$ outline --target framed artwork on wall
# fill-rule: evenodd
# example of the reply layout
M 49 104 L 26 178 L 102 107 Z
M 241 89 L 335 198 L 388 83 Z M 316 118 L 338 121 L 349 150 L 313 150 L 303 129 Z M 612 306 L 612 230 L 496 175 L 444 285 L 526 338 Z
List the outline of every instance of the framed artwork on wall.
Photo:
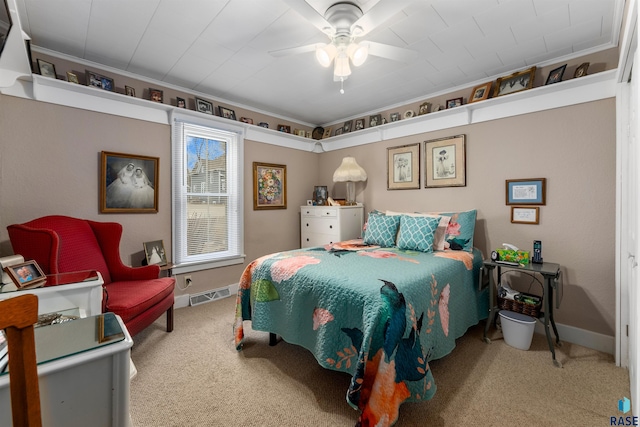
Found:
M 511 206 L 511 223 L 530 224 L 539 224 L 539 207 L 521 207 Z
M 456 135 L 456 136 L 430 140 L 425 142 L 426 174 L 425 188 L 466 186 L 466 156 L 465 135 Z
M 159 158 L 139 155 L 108 152 L 102 151 L 101 155 L 100 192 L 100 213 L 158 213 L 158 205 Z
M 253 198 L 254 210 L 283 209 L 287 209 L 286 190 L 286 165 L 273 164 L 267 163 L 253 162 Z
M 387 190 L 414 189 L 420 189 L 420 143 L 401 146 L 387 148 L 388 153 Z
M 546 205 L 546 178 L 533 178 L 531 179 L 524 179 L 506 180 L 506 205 Z

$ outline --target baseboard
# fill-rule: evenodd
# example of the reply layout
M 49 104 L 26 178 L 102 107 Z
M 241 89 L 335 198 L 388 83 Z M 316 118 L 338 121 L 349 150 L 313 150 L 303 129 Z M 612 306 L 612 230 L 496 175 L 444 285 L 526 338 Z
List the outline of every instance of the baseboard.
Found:
M 556 323 L 556 324 L 561 341 L 568 342 L 613 355 L 615 352 L 615 337 L 602 334 L 582 329 L 567 325 Z M 542 323 L 536 322 L 535 332 L 544 335 L 545 333 L 544 327 Z M 550 330 L 553 340 L 553 331 L 550 325 Z
M 190 301 L 191 294 L 185 294 L 181 295 L 176 295 L 174 299 L 174 309 L 182 308 L 191 306 Z M 214 292 L 218 291 L 222 289 L 228 288 L 229 292 L 229 296 L 235 296 L 237 293 L 239 287 L 238 283 L 226 286 L 222 288 L 213 289 L 206 292 Z

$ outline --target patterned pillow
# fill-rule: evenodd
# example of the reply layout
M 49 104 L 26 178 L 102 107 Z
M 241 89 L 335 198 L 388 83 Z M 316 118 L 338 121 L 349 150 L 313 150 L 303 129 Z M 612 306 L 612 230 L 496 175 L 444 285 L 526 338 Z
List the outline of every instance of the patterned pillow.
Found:
M 470 211 L 456 212 L 438 212 L 433 214 L 451 216 L 445 238 L 445 249 L 460 250 L 469 252 L 473 252 L 473 242 L 477 211 L 475 210 L 468 210 Z
M 423 252 L 433 252 L 434 235 L 440 221 L 440 217 L 426 217 L 402 215 L 400 221 L 400 227 L 398 235 L 398 241 L 397 246 L 401 249 L 422 251 Z
M 376 245 L 383 247 L 391 247 L 395 246 L 397 232 L 400 220 L 400 218 L 395 216 L 388 216 L 375 212 L 371 212 L 368 217 L 367 226 L 364 235 L 363 241 L 365 244 Z
M 445 236 L 447 228 L 449 223 L 450 217 L 442 215 L 442 216 L 437 215 L 433 214 L 413 213 L 405 213 L 390 211 L 386 210 L 386 215 L 406 215 L 414 217 L 416 216 L 431 217 L 440 217 L 441 219 L 437 229 L 436 230 L 434 236 L 433 251 L 441 251 L 445 249 Z

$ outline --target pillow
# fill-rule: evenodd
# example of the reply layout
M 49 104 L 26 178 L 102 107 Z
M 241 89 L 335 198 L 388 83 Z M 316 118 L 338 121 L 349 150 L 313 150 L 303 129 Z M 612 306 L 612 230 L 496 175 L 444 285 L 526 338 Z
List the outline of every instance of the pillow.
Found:
M 399 249 L 411 250 L 415 250 L 423 252 L 433 252 L 433 247 L 434 235 L 440 221 L 440 217 L 411 216 L 407 215 L 400 215 L 400 226 L 398 234 L 397 245 Z
M 367 226 L 364 235 L 363 243 L 371 245 L 378 245 L 382 247 L 391 247 L 395 246 L 397 232 L 400 220 L 400 217 L 394 216 L 388 216 L 375 212 L 371 212 L 368 217 Z
M 441 216 L 429 214 L 417 213 L 402 213 L 390 211 L 386 211 L 386 215 L 405 215 L 414 217 L 418 216 L 425 217 L 437 217 L 441 218 L 438 226 L 435 232 L 434 236 L 433 251 L 441 251 L 445 249 L 445 238 L 446 230 L 448 226 L 450 218 L 449 216 Z
M 443 212 L 431 213 L 433 214 L 449 216 L 451 217 L 445 236 L 445 249 L 460 250 L 469 252 L 473 252 L 473 242 L 477 212 L 473 209 L 468 211 L 458 212 Z

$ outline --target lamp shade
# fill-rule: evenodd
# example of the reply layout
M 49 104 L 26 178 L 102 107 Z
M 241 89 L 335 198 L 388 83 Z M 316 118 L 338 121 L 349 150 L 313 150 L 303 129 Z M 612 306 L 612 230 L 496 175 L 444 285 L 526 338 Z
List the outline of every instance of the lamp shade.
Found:
M 333 182 L 363 181 L 367 181 L 367 175 L 365 171 L 356 161 L 354 157 L 350 156 L 343 158 L 341 165 L 335 170 L 333 177 Z
M 320 64 L 324 67 L 329 67 L 335 56 L 337 51 L 336 47 L 332 44 L 327 44 L 316 49 L 316 58 Z

